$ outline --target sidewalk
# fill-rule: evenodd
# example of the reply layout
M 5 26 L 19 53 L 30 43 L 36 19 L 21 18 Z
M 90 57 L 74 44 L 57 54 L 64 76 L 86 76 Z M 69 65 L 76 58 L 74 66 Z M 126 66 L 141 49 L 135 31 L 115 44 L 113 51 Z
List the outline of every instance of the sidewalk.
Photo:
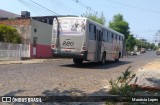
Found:
M 153 89 L 160 90 L 160 58 L 158 59 L 157 59 L 147 64 L 141 68 L 136 72 L 136 77 L 132 82 L 131 84 L 137 85 L 143 88 L 149 89 Z
M 6 61 L 8 60 L 4 61 L 0 61 L 0 65 L 14 64 L 30 64 L 33 63 L 31 64 L 36 63 L 40 63 L 45 62 L 49 60 L 54 60 L 52 61 L 59 60 L 61 59 L 28 59 L 26 60 L 12 61 Z

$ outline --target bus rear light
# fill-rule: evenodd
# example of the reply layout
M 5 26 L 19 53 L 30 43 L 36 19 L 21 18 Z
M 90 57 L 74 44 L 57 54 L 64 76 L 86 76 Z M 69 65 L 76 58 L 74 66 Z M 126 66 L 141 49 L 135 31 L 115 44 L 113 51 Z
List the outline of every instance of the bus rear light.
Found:
M 84 46 L 86 46 L 85 41 L 83 45 Z
M 83 50 L 86 50 L 86 47 L 84 45 Z
M 53 43 L 51 47 L 52 48 L 54 48 L 55 47 Z
M 86 47 L 83 47 L 83 50 L 86 50 Z
M 86 45 L 84 41 L 83 48 L 81 49 L 86 50 L 87 50 L 86 47 Z

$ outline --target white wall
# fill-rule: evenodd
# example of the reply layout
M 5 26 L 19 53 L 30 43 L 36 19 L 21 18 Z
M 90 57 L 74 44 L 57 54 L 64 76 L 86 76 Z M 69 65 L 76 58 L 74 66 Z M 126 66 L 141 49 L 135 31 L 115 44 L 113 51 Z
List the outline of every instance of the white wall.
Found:
M 33 37 L 37 37 L 37 44 L 46 45 L 51 45 L 52 31 L 52 25 L 47 24 L 36 20 L 34 20 L 32 18 L 31 23 L 31 38 L 32 36 L 31 41 L 32 45 L 33 43 Z

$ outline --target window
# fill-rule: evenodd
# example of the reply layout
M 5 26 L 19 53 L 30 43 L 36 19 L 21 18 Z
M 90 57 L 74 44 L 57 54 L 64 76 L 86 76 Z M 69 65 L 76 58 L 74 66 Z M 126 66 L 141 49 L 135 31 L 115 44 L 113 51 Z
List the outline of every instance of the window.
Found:
M 113 42 L 113 38 L 111 37 L 113 37 L 113 33 L 109 32 L 108 33 L 108 42 L 111 43 Z
M 121 41 L 121 36 L 119 36 L 119 41 Z
M 111 32 L 107 31 L 107 42 L 109 42 L 109 39 L 110 33 Z
M 105 34 L 105 30 L 102 30 L 102 42 L 105 42 L 105 36 L 106 38 Z
M 96 38 L 95 34 L 96 32 L 96 28 L 93 24 L 89 24 L 89 39 L 91 40 L 95 40 Z
M 124 41 L 124 40 L 123 36 L 121 40 Z
M 118 39 L 116 33 L 115 36 L 116 41 Z
M 106 42 L 109 42 L 109 32 L 107 31 L 105 31 L 106 37 Z
M 37 45 L 37 37 L 33 37 L 33 47 L 36 47 Z
M 111 36 L 112 40 L 114 38 L 114 34 L 112 32 Z
M 35 34 L 37 31 L 36 27 L 34 30 Z

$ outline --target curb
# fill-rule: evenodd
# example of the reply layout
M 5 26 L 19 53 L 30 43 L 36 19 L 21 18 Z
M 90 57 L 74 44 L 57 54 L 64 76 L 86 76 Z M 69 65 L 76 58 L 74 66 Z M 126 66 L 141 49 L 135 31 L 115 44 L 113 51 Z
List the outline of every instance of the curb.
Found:
M 130 84 L 129 86 L 136 88 L 138 88 L 148 91 L 154 91 L 159 90 L 160 92 L 160 87 L 156 87 L 148 86 L 142 86 L 135 84 Z
M 27 60 L 15 61 L 4 61 L 0 62 L 0 65 L 4 65 L 15 64 L 35 64 L 42 63 L 48 61 L 60 61 L 63 59 L 29 59 L 31 60 Z

